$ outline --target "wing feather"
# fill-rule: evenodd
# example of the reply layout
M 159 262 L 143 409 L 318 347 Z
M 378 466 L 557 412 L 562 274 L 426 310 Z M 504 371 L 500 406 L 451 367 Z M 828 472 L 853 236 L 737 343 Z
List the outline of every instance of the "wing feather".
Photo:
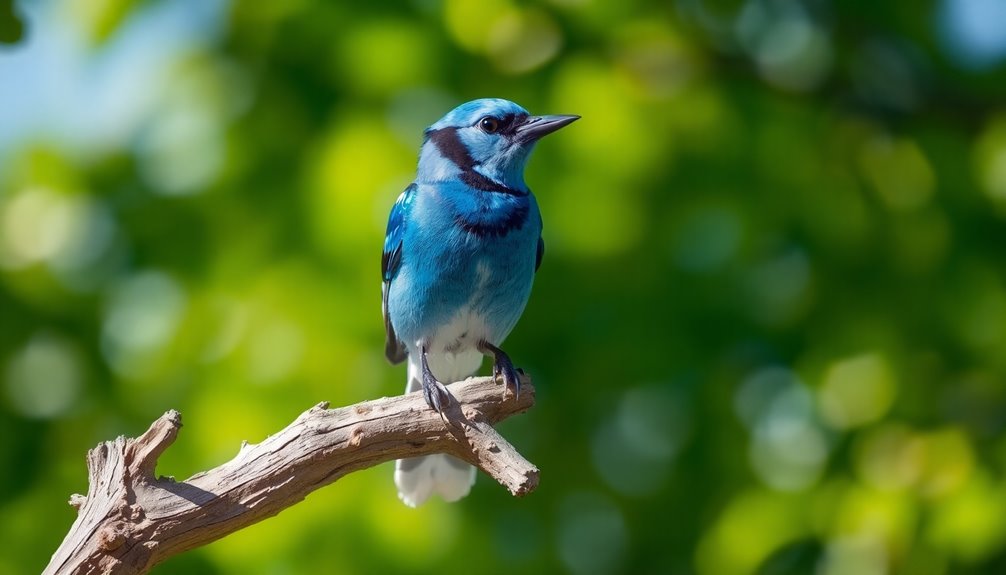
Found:
M 391 284 L 401 267 L 402 261 L 402 251 L 407 215 L 409 209 L 417 188 L 416 184 L 411 184 L 401 194 L 392 208 L 389 218 L 381 261 L 382 285 L 382 312 L 386 333 L 386 357 L 393 365 L 405 360 L 407 356 L 407 351 L 405 346 L 396 335 L 388 310 L 388 300 Z

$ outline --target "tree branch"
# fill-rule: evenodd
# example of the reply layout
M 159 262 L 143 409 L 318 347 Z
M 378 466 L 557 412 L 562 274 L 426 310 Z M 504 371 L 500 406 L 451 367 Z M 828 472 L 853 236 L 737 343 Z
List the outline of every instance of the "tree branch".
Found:
M 154 422 L 146 432 L 136 439 L 119 438 L 101 444 L 88 452 L 89 487 L 87 496 L 72 495 L 69 503 L 79 510 L 77 518 L 43 574 L 141 574 L 171 556 L 208 543 L 274 515 L 304 499 L 311 492 L 351 472 L 394 459 L 436 453 L 448 453 L 478 466 L 518 497 L 533 491 L 538 483 L 538 470 L 493 429 L 492 424 L 529 409 L 534 404 L 534 389 L 526 379 L 518 399 L 491 378 L 471 378 L 448 387 L 455 399 L 445 408 L 445 421 L 426 405 L 420 392 L 375 400 L 332 410 L 322 403 L 305 412 L 284 429 L 257 444 L 243 444 L 235 459 L 178 483 L 171 477 L 154 477 L 158 456 L 173 443 L 181 426 L 181 415 L 172 409 Z

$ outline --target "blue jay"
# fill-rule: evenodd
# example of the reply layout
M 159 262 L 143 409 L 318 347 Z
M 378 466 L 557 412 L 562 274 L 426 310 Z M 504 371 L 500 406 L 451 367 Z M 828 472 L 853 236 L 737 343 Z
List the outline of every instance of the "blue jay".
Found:
M 533 116 L 516 103 L 501 99 L 480 99 L 460 105 L 426 130 L 415 181 L 399 196 L 390 213 L 382 257 L 382 308 L 386 333 L 386 356 L 394 365 L 408 359 L 407 393 L 421 389 L 428 406 L 442 414 L 447 397 L 446 384 L 473 375 L 486 355 L 494 358 L 493 375 L 519 394 L 519 375 L 509 357 L 499 347 L 517 322 L 527 302 L 535 273 L 543 258 L 542 223 L 537 202 L 524 181 L 523 170 L 536 140 L 580 118 L 574 115 Z M 414 508 L 436 492 L 446 501 L 455 501 L 467 495 L 475 478 L 475 468 L 446 454 L 397 460 L 395 480 L 400 500 Z

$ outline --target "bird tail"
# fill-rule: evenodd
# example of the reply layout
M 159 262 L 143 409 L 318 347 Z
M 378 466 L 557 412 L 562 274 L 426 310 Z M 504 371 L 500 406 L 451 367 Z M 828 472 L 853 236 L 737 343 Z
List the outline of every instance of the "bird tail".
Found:
M 416 507 L 426 501 L 432 494 L 437 493 L 447 502 L 457 501 L 468 494 L 475 480 L 476 474 L 475 468 L 467 463 L 449 455 L 437 454 L 426 456 L 401 459 L 396 461 L 394 478 L 399 498 L 410 507 Z M 421 389 L 422 374 L 419 354 L 408 354 L 408 379 L 406 394 Z M 445 383 L 451 383 L 469 375 L 469 373 L 435 373 Z M 465 371 L 460 365 L 454 371 Z

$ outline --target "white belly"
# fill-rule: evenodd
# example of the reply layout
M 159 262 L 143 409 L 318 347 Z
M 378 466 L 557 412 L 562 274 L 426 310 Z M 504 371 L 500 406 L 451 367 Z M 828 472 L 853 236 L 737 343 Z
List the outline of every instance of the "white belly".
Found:
M 472 375 L 479 369 L 484 357 L 477 347 L 482 340 L 499 346 L 506 334 L 499 334 L 490 329 L 481 312 L 485 306 L 479 307 L 492 275 L 485 263 L 480 263 L 476 270 L 476 285 L 468 302 L 459 309 L 446 324 L 440 325 L 433 334 L 424 334 L 423 339 L 407 343 L 410 347 L 410 357 L 418 358 L 423 345 L 426 344 L 428 365 L 434 376 L 443 383 L 450 383 L 461 380 Z
M 489 338 L 485 322 L 479 315 L 474 314 L 466 307 L 459 311 L 451 320 L 436 331 L 428 341 L 427 356 L 429 367 L 437 379 L 445 383 L 451 383 L 465 378 L 473 374 L 479 369 L 484 356 L 478 349 L 478 342 Z M 422 342 L 416 342 L 416 349 L 420 348 Z

